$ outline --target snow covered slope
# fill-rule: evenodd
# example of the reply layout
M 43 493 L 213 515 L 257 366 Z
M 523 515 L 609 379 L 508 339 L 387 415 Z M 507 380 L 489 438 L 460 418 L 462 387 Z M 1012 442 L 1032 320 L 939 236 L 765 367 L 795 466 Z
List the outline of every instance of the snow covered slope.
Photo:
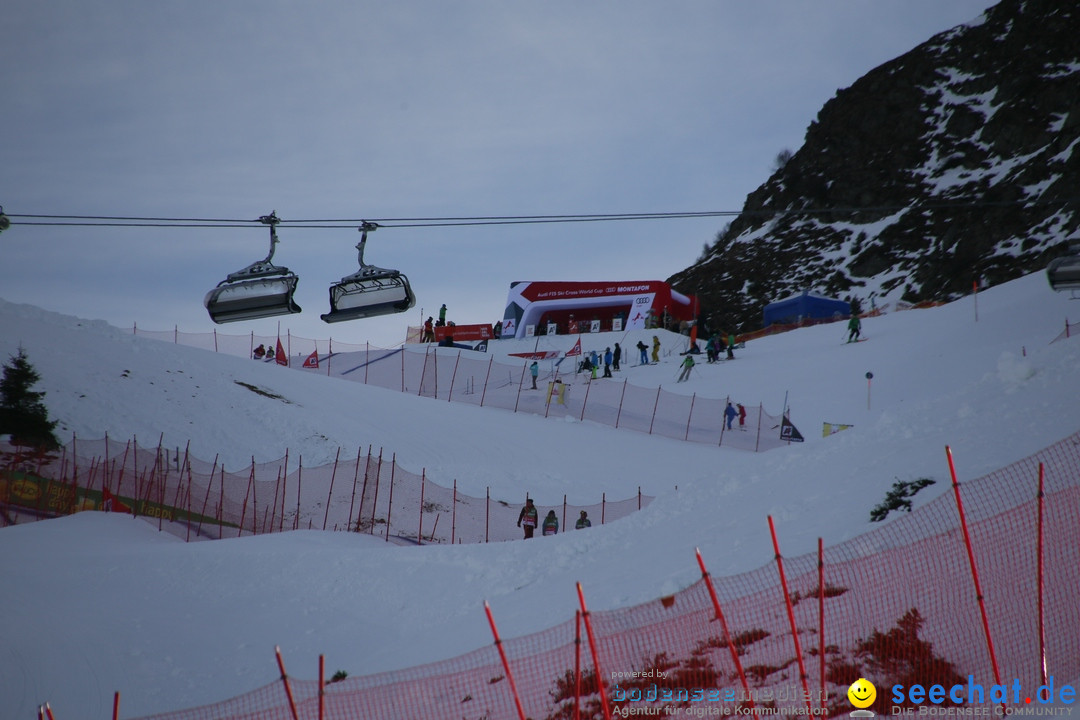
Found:
M 751 342 L 735 362 L 699 366 L 679 391 L 740 398 L 778 413 L 786 397 L 806 443 L 759 454 L 692 444 L 609 428 L 437 401 L 137 337 L 98 322 L 59 316 L 26 306 L 0 303 L 0 358 L 23 346 L 40 374 L 51 416 L 82 438 L 138 436 L 144 444 L 186 445 L 203 459 L 219 453 L 229 469 L 291 453 L 314 465 L 371 443 L 397 453 L 399 462 L 443 484 L 456 478 L 462 491 L 519 499 L 527 490 L 542 502 L 631 496 L 639 486 L 658 500 L 624 521 L 536 541 L 470 546 L 401 548 L 351 534 L 306 531 L 187 545 L 132 518 L 90 514 L 0 529 L 0 678 L 0 716 L 26 718 L 48 699 L 58 717 L 107 717 L 115 690 L 122 691 L 122 717 L 214 703 L 274 680 L 273 645 L 281 645 L 292 674 L 312 678 L 320 652 L 331 668 L 357 675 L 447 658 L 491 642 L 481 603 L 488 599 L 507 638 L 541 629 L 574 616 L 576 582 L 583 582 L 592 610 L 636 604 L 689 585 L 699 577 L 692 550 L 699 546 L 714 575 L 755 568 L 773 559 L 765 516 L 773 514 L 785 553 L 809 552 L 820 535 L 831 544 L 869 529 L 868 514 L 896 479 L 939 479 L 915 504 L 947 489 L 944 445 L 951 445 L 962 480 L 972 478 L 1017 460 L 1080 429 L 1079 338 L 1050 343 L 1075 307 L 1038 273 L 982 293 L 962 300 L 939 308 L 891 314 L 863 322 L 867 343 L 844 345 L 841 325 L 819 326 Z M 632 383 L 675 388 L 676 354 L 657 366 L 623 368 Z M 823 439 L 822 422 L 853 424 L 852 429 Z M 533 347 L 500 341 L 491 350 L 501 355 Z M 253 393 L 238 381 L 268 390 L 280 400 Z M 874 375 L 868 406 L 867 371 Z

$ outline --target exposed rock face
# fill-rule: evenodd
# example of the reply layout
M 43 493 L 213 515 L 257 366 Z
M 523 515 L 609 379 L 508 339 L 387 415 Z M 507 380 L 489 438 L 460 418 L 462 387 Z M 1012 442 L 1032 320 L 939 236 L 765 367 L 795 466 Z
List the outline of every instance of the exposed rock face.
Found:
M 1042 268 L 1080 234 L 1080 6 L 1058 0 L 1002 0 L 978 21 L 949 30 L 872 71 L 827 102 L 807 130 L 804 144 L 767 182 L 749 195 L 742 211 L 698 262 L 668 280 L 681 292 L 699 295 L 707 325 L 745 331 L 761 327 L 764 304 L 808 289 L 835 297 L 876 302 L 950 300 L 972 291 L 973 281 L 993 285 Z

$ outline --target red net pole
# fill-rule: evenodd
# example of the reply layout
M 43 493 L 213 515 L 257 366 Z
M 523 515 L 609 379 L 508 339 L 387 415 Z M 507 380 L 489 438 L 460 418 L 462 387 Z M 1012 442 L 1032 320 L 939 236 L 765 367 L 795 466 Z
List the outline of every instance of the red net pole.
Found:
M 448 402 L 452 401 L 452 396 L 454 384 L 456 379 L 456 374 L 460 361 L 460 351 L 459 351 L 456 359 L 454 368 L 452 374 L 451 383 L 450 388 L 448 394 Z
M 512 692 L 519 720 L 526 720 L 514 678 L 511 670 L 489 606 L 485 600 L 484 607 L 494 638 L 494 641 L 499 653 L 500 659 L 509 682 L 509 686 Z
M 580 610 L 575 612 L 575 695 L 574 720 L 580 720 L 581 675 L 581 615 Z
M 485 543 L 489 542 L 490 514 L 490 488 L 489 485 L 486 489 L 485 514 Z
M 340 455 L 340 445 L 337 449 L 330 482 L 329 487 L 325 513 L 324 514 L 324 522 L 323 529 L 325 532 L 328 522 L 328 516 L 333 488 Z
M 692 418 L 692 414 L 696 398 L 696 392 L 692 394 L 691 403 L 687 421 L 686 428 L 684 436 L 684 441 L 688 441 L 689 431 L 690 427 Z
M 1037 508 L 1037 576 L 1039 644 L 1041 677 L 1043 685 L 1047 685 L 1047 667 L 1045 645 L 1044 607 L 1044 469 L 1044 465 L 1040 461 L 1038 475 Z
M 325 716 L 325 662 L 324 655 L 320 654 L 318 664 L 318 716 L 319 720 L 324 720 Z
M 773 519 L 770 514 L 768 521 L 783 593 L 797 660 L 806 704 L 806 715 L 811 716 L 810 699 L 808 684 L 808 678 L 805 666 L 789 591 Z
M 426 468 L 422 468 L 421 486 L 420 490 L 419 513 L 419 519 L 417 544 L 422 546 L 423 505 L 424 505 L 424 494 L 426 483 Z
M 823 713 L 825 706 L 825 685 L 826 671 L 825 652 L 826 648 L 824 632 L 825 614 L 824 609 L 825 591 L 823 545 L 823 538 L 818 537 L 818 574 L 819 586 L 818 590 L 819 610 L 819 627 L 818 631 L 819 643 L 819 668 L 821 695 L 820 702 Z
M 589 643 L 598 690 L 600 697 L 604 720 L 611 720 L 611 714 L 602 674 L 598 659 L 598 653 L 589 613 L 587 609 L 581 584 L 577 582 L 577 590 L 581 611 L 581 616 L 584 622 Z
M 391 472 L 386 523 L 386 527 L 384 539 L 387 543 L 389 538 L 390 529 L 394 483 L 396 467 L 396 452 L 392 454 Z
M 996 684 L 1001 684 L 999 669 L 990 629 L 975 558 L 962 501 L 950 446 L 946 446 L 947 459 L 953 486 L 954 494 L 966 548 L 977 600 L 979 607 L 988 651 L 993 669 Z
M 618 428 L 626 390 L 628 380 L 624 378 L 624 385 L 621 392 L 619 405 L 618 409 L 615 423 L 615 427 Z
M 649 434 L 652 434 L 653 429 L 655 420 L 655 416 L 658 405 L 661 389 L 662 386 L 658 386 L 656 398 L 654 402 L 654 407 L 650 422 Z
M 119 720 L 119 710 L 120 694 L 117 690 L 114 694 L 113 713 L 113 720 Z
M 480 401 L 480 407 L 483 407 L 487 388 L 491 370 L 493 363 L 493 356 L 489 358 L 489 366 L 486 373 Z
M 451 544 L 455 544 L 456 530 L 456 521 L 457 487 L 456 478 L 454 478 L 453 485 L 452 520 L 451 537 Z
M 724 637 L 728 645 L 729 651 L 743 687 L 745 696 L 748 700 L 750 707 L 754 708 L 754 702 L 742 664 L 732 638 L 724 615 L 719 602 L 711 577 L 706 568 L 699 549 L 695 549 L 698 563 L 716 613 L 716 617 L 720 622 Z
M 285 690 L 287 699 L 293 720 L 299 720 L 297 711 L 292 692 L 285 669 L 281 652 L 279 647 L 275 645 L 275 652 L 282 680 Z

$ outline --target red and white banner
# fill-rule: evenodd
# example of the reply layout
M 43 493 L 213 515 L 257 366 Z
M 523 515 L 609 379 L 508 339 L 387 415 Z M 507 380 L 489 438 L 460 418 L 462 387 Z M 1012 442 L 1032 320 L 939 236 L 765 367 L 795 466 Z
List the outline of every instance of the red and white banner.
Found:
M 434 328 L 436 341 L 441 343 L 447 336 L 452 337 L 455 342 L 489 340 L 494 337 L 493 326 L 489 323 L 487 324 L 451 325 L 438 327 Z
M 279 337 L 276 342 L 275 359 L 276 363 L 280 365 L 287 366 L 289 365 L 289 360 L 284 348 Z
M 556 323 L 562 331 L 572 332 L 583 327 L 591 329 L 593 321 L 599 320 L 603 329 L 614 327 L 618 319 L 624 329 L 644 329 L 650 315 L 658 321 L 665 313 L 676 322 L 693 320 L 695 300 L 673 290 L 665 281 L 598 282 L 567 282 L 519 281 L 511 284 L 503 319 L 503 337 L 526 337 L 527 327 L 537 327 L 544 323 Z
M 319 361 L 317 349 L 307 357 L 303 363 L 301 367 L 319 369 Z
M 566 352 L 566 357 L 577 356 L 582 355 L 581 340 L 579 336 L 575 344 L 571 349 Z

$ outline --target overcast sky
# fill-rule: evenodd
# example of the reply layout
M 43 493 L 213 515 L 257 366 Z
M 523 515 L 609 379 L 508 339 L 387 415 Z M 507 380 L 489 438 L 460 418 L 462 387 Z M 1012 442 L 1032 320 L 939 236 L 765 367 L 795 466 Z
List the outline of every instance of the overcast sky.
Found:
M 3 9 L 4 40 L 0 45 L 0 202 L 6 214 L 251 219 L 274 211 L 284 220 L 731 211 L 770 176 L 777 153 L 800 148 L 806 128 L 826 101 L 872 69 L 950 27 L 977 19 L 993 0 L 753 0 L 673 1 L 306 2 L 10 0 Z M 417 307 L 403 315 L 331 325 L 322 322 L 329 284 L 356 270 L 357 231 L 281 227 L 274 262 L 298 273 L 300 315 L 216 326 L 221 333 L 273 333 L 278 324 L 303 337 L 393 345 L 444 301 L 457 324 L 497 321 L 514 280 L 661 280 L 690 265 L 728 220 L 721 218 L 443 228 L 383 228 L 370 236 L 365 261 L 405 272 L 417 295 Z M 202 297 L 228 274 L 266 256 L 269 234 L 264 226 L 247 229 L 116 228 L 29 226 L 16 217 L 0 238 L 0 297 L 125 327 L 210 332 Z

